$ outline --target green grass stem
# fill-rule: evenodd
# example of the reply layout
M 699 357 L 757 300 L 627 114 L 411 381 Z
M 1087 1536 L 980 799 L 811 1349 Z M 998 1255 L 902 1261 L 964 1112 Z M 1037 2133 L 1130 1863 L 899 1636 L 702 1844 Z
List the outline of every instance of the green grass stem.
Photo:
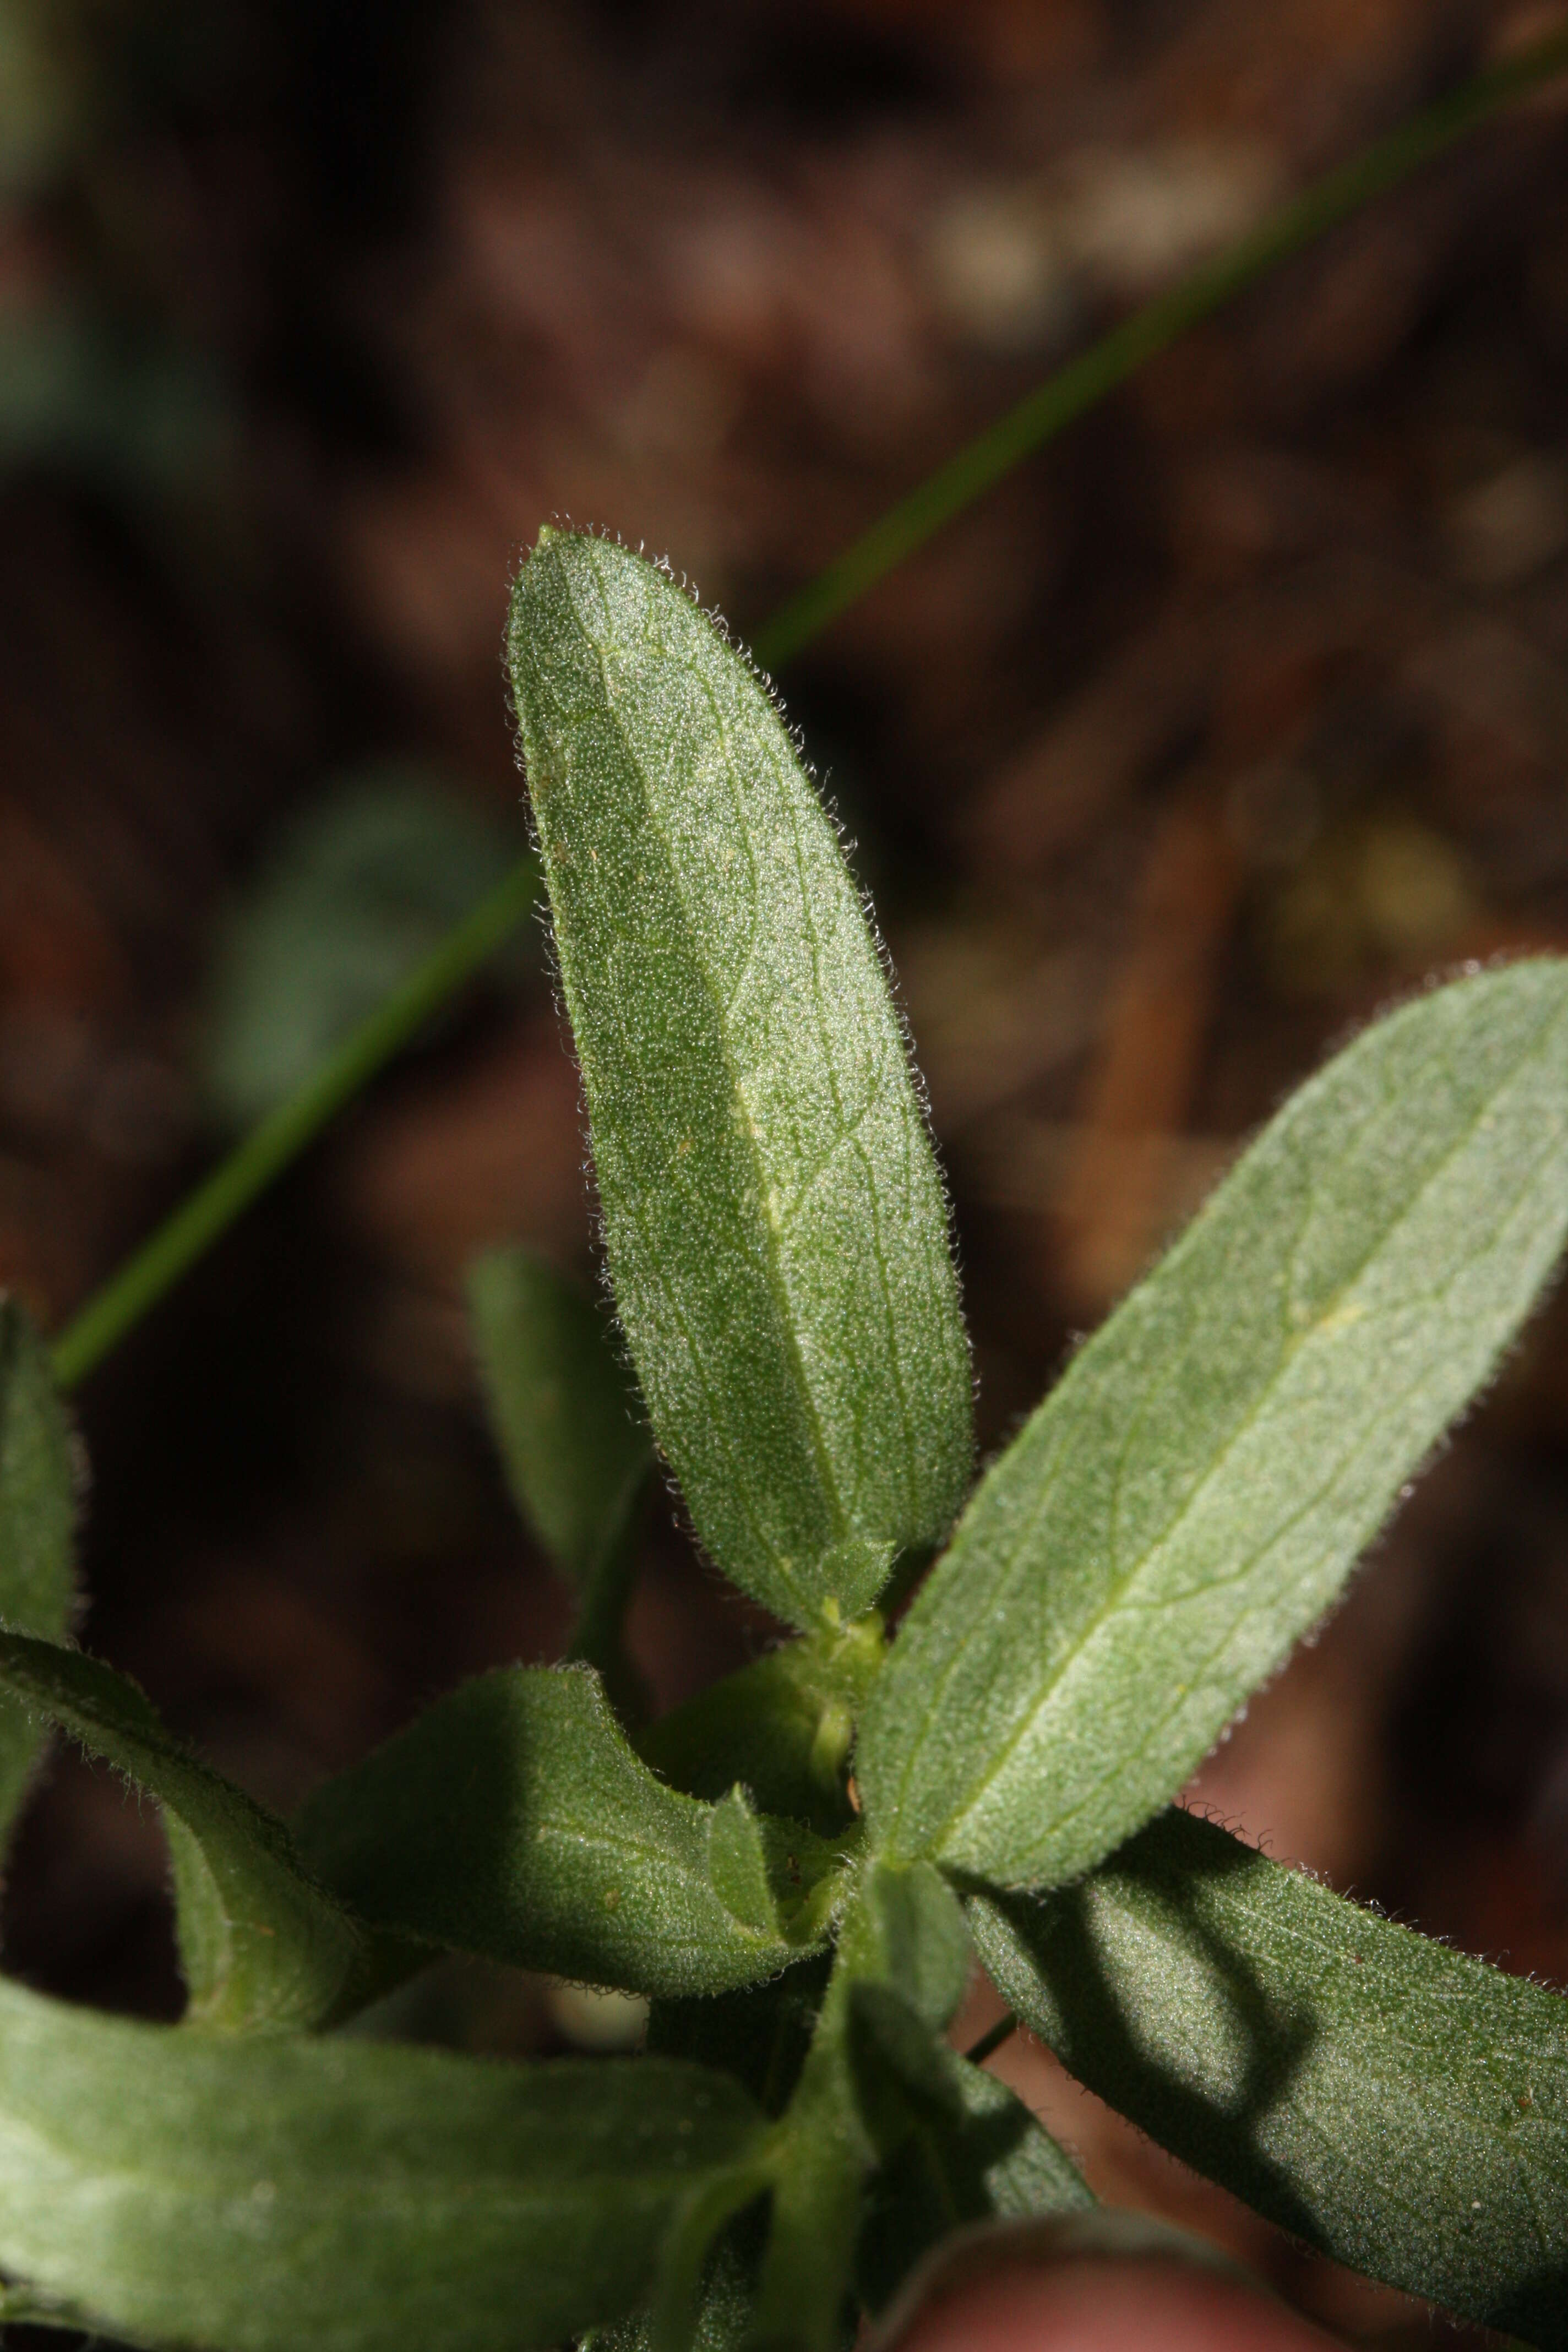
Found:
M 52 1360 L 58 1384 L 68 1389 L 80 1381 L 384 1065 L 500 947 L 537 901 L 538 868 L 532 856 L 525 856 L 378 1006 L 293 1097 L 261 1121 L 89 1300 L 55 1341 Z
M 1560 33 L 1489 68 L 1274 210 L 1233 246 L 1202 264 L 1070 361 L 953 456 L 881 517 L 766 623 L 753 642 L 753 654 L 763 667 L 780 667 L 963 509 L 1179 338 L 1290 257 L 1414 173 L 1498 110 L 1568 68 L 1568 33 Z

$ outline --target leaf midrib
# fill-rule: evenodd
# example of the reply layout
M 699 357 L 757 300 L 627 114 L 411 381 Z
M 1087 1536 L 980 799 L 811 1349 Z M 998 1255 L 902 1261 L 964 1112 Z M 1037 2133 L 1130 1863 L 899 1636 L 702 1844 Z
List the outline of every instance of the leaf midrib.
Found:
M 647 819 L 659 844 L 681 912 L 691 957 L 714 1018 L 723 1064 L 733 1099 L 742 1116 L 737 1122 L 755 1181 L 763 1262 L 770 1294 L 805 1419 L 808 1441 L 820 1486 L 827 1501 L 835 1541 L 842 1541 L 850 1531 L 796 1335 L 778 1255 L 778 1237 L 763 1206 L 769 1187 L 754 1126 L 741 1082 L 728 1022 L 709 959 L 701 952 L 671 841 L 645 769 L 623 719 L 611 678 L 607 650 L 588 628 L 568 579 L 566 583 L 575 624 L 598 665 L 606 709 L 625 754 L 640 785 Z M 764 1538 L 777 1575 L 802 1607 L 810 1605 L 771 1539 Z M 726 762 L 734 775 L 728 744 L 720 730 Z M 698 679 L 711 706 L 711 697 L 705 679 Z

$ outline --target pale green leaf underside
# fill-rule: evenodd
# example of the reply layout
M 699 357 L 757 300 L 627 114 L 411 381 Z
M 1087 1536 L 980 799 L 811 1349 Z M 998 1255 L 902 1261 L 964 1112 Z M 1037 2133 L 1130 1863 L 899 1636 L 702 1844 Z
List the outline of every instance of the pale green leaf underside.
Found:
M 752 1814 L 736 1795 L 712 1806 L 668 1790 L 632 1752 L 590 1671 L 574 1669 L 506 1669 L 462 1685 L 376 1753 L 317 1792 L 295 1822 L 304 1859 L 365 1918 L 386 1929 L 590 1983 L 666 1996 L 715 1993 L 766 1979 L 822 1941 L 839 1853 L 806 1829 Z
M 511 1490 L 522 1516 L 563 1574 L 583 1591 L 609 1548 L 620 1538 L 652 1458 L 651 1444 L 628 1381 L 616 1360 L 605 1319 L 574 1286 L 538 1257 L 518 1245 L 488 1252 L 468 1268 L 465 1286 L 489 1415 Z
M 630 2309 L 645 2295 L 671 2213 L 710 2178 L 753 2158 L 762 2121 L 740 2086 L 710 2071 L 664 2060 L 560 2062 L 529 2067 L 338 2039 L 275 2038 L 241 2044 L 77 2011 L 0 1980 L 0 2268 L 110 2334 L 135 2342 L 268 2352 L 508 2352 L 549 2343 Z
M 74 1595 L 75 1488 L 69 1428 L 50 1373 L 47 1353 L 16 1301 L 0 1295 L 0 1625 L 59 1641 L 68 1630 Z M 42 1738 L 37 1724 L 16 1701 L 0 1696 L 0 1852 L 25 1793 Z
M 175 1742 L 137 1686 L 82 1653 L 19 1635 L 0 1633 L 0 1687 L 33 1716 L 44 1717 L 122 1772 L 163 1806 L 174 1867 L 177 1925 L 192 2023 L 244 2032 L 317 2025 L 355 2005 L 369 1967 L 365 1937 L 338 1903 L 301 1871 L 285 1826 Z
M 1554 1264 L 1568 1220 L 1568 963 L 1542 960 L 1464 980 L 1405 1007 L 1359 1038 L 1287 1105 L 1166 1259 L 1096 1335 L 977 1491 L 949 1551 L 917 1600 L 869 1701 L 856 1768 L 873 1834 L 891 1853 L 926 1854 L 1005 1885 L 1053 1885 L 1090 1867 L 1176 1790 L 1242 1702 L 1323 1612 L 1434 1442 L 1489 1373 Z
M 1289 2231 L 1350 2265 L 1553 2352 L 1568 2346 L 1568 2000 L 1495 1970 L 1349 1904 L 1305 1876 L 1271 1863 L 1206 1822 L 1176 1811 L 1162 1816 L 1084 1883 L 1047 1895 L 976 1895 L 968 1911 L 980 1955 L 1012 2006 L 1082 2081 L 1169 2149 Z
M 788 1621 L 809 1627 L 831 1602 L 851 1616 L 873 1600 L 897 1551 L 942 1534 L 961 1500 L 971 1455 L 970 1373 L 940 1183 L 884 976 L 837 842 L 773 707 L 745 663 L 672 581 L 617 545 L 545 531 L 516 583 L 509 636 L 512 678 L 564 992 L 584 1076 L 611 1276 L 649 1413 L 704 1545 L 727 1575 Z

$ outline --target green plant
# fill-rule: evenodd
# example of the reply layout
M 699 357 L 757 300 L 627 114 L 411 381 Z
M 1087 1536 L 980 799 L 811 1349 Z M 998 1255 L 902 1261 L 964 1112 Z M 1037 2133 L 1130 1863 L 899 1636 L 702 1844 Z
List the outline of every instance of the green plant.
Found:
M 1069 2159 L 1004 2087 L 946 2039 L 975 1958 L 1076 2073 L 1193 2164 L 1335 2256 L 1547 2348 L 1568 2346 L 1568 2003 L 1366 1913 L 1170 1804 L 1241 1703 L 1325 1611 L 1438 1435 L 1488 1377 L 1548 1276 L 1568 1230 L 1568 962 L 1541 959 L 1463 976 L 1372 1026 L 1287 1104 L 1184 1236 L 1089 1343 L 971 1495 L 971 1376 L 942 1193 L 879 955 L 830 828 L 767 691 L 682 590 L 614 543 L 545 531 L 517 581 L 508 645 L 563 993 L 578 1044 L 619 1333 L 539 1265 L 506 1251 L 476 1268 L 470 1299 L 499 1439 L 519 1501 L 581 1599 L 572 1662 L 473 1681 L 279 1822 L 180 1747 L 134 1685 L 68 1645 L 72 1453 L 44 1354 L 13 1306 L 0 1328 L 0 1781 L 14 1813 L 38 1723 L 55 1724 L 157 1801 L 168 1826 L 189 2017 L 173 2029 L 90 2014 L 0 1981 L 0 2252 L 8 2315 L 193 2347 L 510 2347 L 594 2333 L 614 2347 L 839 2346 L 953 2226 L 1091 2203 Z M 332 2030 L 445 1948 L 648 1996 L 647 2054 L 508 2065 L 345 2037 Z M 710 1560 L 793 1630 L 773 1653 L 647 1728 L 619 1647 L 628 1567 L 655 1446 Z M 890 1638 L 883 1612 L 937 1555 Z

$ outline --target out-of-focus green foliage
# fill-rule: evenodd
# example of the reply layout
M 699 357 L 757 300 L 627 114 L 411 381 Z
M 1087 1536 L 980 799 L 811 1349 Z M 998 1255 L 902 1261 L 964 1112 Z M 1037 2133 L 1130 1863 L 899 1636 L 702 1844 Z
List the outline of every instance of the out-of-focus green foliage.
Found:
M 633 1385 L 616 1360 L 605 1316 L 578 1289 L 533 1254 L 513 1245 L 489 1253 L 469 1267 L 466 1288 L 489 1416 L 514 1498 L 533 1532 L 564 1575 L 585 1595 L 610 1550 L 622 1541 L 653 1457 Z
M 50 1377 L 47 1356 L 18 1301 L 0 1294 L 0 1624 L 58 1642 L 68 1631 L 74 1602 L 75 1468 L 69 1426 Z M 0 1855 L 26 1790 L 40 1745 L 41 1730 L 29 1710 L 12 1696 L 0 1696 Z
M 353 1029 L 516 865 L 520 846 L 415 768 L 389 763 L 342 780 L 303 814 L 274 853 L 244 904 L 233 910 L 220 942 L 203 1053 L 207 1092 L 219 1116 L 237 1128 L 250 1125 L 294 1094 Z M 514 984 L 528 965 L 524 950 L 510 950 L 497 968 Z
M 0 317 L 0 473 L 42 466 L 135 499 L 179 495 L 212 478 L 226 449 L 229 418 L 213 370 L 197 353 L 170 339 L 118 319 L 102 308 L 75 297 Z

